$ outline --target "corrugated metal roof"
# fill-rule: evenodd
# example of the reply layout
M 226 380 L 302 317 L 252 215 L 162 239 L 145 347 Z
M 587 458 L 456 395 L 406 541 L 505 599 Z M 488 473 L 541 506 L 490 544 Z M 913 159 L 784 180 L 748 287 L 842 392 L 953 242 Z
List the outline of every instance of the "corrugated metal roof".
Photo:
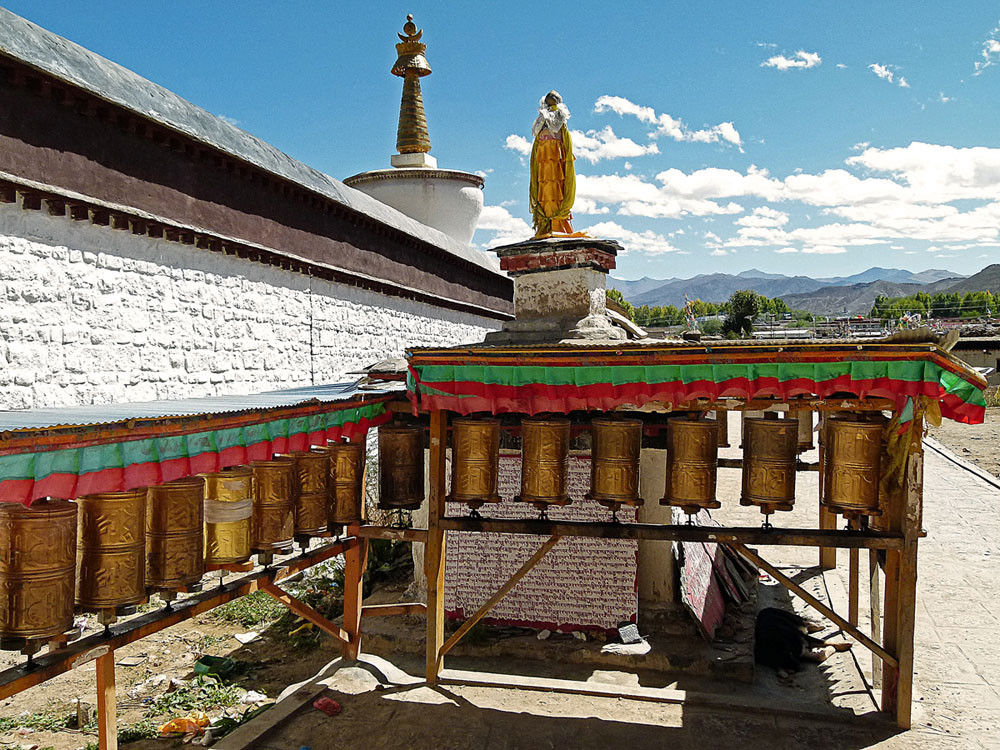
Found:
M 423 224 L 355 189 L 348 187 L 339 181 L 294 159 L 273 146 L 182 98 L 176 94 L 101 56 L 40 27 L 0 7 L 0 52 L 86 91 L 245 161 L 259 168 L 300 185 L 378 221 L 445 250 L 455 256 L 499 275 L 499 261 L 491 255 L 460 242 L 438 230 Z
M 90 426 L 107 425 L 131 421 L 226 414 L 294 406 L 311 402 L 330 403 L 364 397 L 378 397 L 405 390 L 402 386 L 396 387 L 389 385 L 375 389 L 359 387 L 359 381 L 328 384 L 250 394 L 128 403 L 49 408 L 13 411 L 0 411 L 0 432 L 20 430 L 34 430 L 65 426 Z

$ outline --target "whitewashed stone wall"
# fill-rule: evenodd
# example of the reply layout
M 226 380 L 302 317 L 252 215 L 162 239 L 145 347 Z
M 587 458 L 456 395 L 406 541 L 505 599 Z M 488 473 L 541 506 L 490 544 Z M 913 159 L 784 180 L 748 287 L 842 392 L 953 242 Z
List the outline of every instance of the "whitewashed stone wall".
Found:
M 232 394 L 343 381 L 352 372 L 385 357 L 400 356 L 407 346 L 455 345 L 480 341 L 487 330 L 498 328 L 496 321 L 325 281 L 219 253 L 23 209 L 13 204 L 0 204 L 0 410 Z

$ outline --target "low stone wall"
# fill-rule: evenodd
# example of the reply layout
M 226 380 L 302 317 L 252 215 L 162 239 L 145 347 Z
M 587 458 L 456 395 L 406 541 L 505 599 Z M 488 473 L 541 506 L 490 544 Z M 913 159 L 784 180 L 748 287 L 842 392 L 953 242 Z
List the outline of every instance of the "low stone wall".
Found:
M 382 358 L 400 356 L 406 347 L 452 345 L 481 341 L 485 333 L 498 327 L 494 320 L 322 280 L 232 256 L 19 208 L 16 204 L 0 204 L 0 410 L 232 394 L 342 381 L 355 371 Z

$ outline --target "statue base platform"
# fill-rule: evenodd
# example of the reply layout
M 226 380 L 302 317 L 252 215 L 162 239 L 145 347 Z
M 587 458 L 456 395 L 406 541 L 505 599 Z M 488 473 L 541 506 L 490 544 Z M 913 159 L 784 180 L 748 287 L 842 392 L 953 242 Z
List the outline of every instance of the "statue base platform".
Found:
M 487 334 L 485 344 L 552 343 L 569 340 L 625 340 L 627 333 L 608 316 L 606 306 L 606 278 L 608 271 L 614 268 L 616 256 L 623 247 L 615 241 L 589 237 L 552 236 L 493 248 L 500 259 L 501 266 L 514 280 L 515 320 L 505 323 L 502 330 Z

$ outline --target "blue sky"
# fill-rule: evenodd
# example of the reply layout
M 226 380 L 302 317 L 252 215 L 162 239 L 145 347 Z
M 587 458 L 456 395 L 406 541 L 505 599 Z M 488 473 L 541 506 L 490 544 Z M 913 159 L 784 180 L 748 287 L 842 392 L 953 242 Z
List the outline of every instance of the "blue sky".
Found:
M 486 173 L 486 206 L 476 240 L 483 247 L 530 236 L 524 151 L 540 96 L 556 87 L 570 108 L 576 138 L 578 186 L 575 226 L 625 244 L 616 275 L 668 277 L 749 269 L 818 276 L 847 275 L 874 265 L 922 270 L 933 266 L 970 274 L 1000 258 L 1000 3 L 847 2 L 463 3 L 173 0 L 169 2 L 0 0 L 9 9 L 137 72 L 336 178 L 387 165 L 394 145 L 401 81 L 387 73 L 395 57 L 393 43 L 408 11 L 423 30 L 433 74 L 422 82 L 434 154 L 441 166 Z

